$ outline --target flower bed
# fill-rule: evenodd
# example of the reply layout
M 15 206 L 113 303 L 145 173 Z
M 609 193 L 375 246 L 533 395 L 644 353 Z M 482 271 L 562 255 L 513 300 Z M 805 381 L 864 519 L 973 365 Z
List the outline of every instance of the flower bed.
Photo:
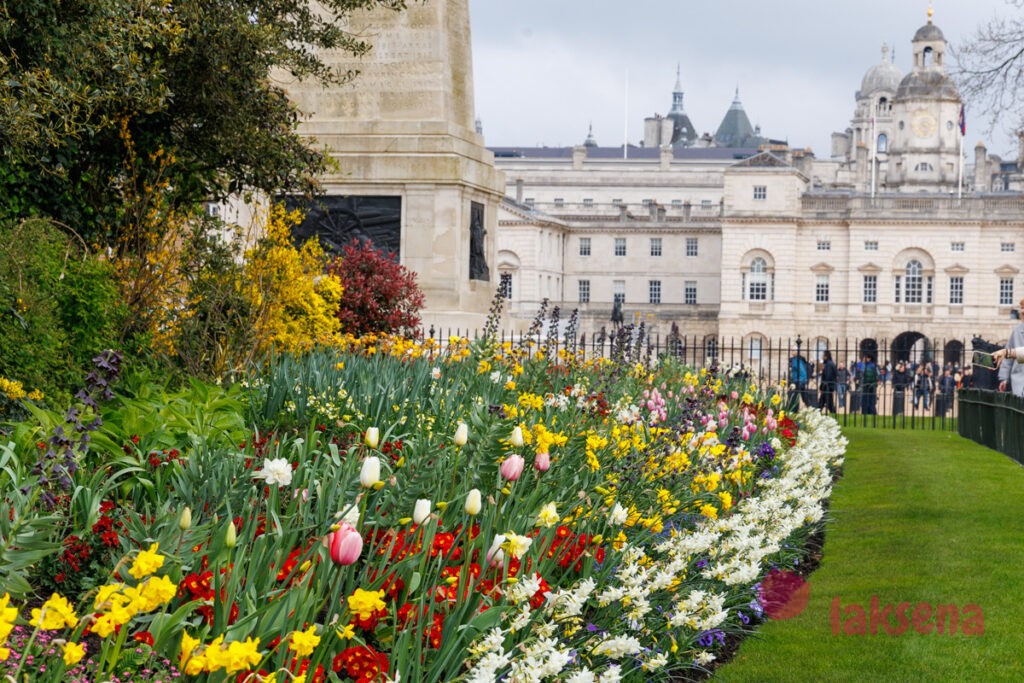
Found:
M 130 679 L 142 670 L 217 681 L 426 680 L 604 681 L 699 678 L 732 641 L 764 619 L 760 583 L 772 568 L 792 568 L 802 557 L 802 541 L 816 529 L 845 445 L 833 420 L 808 412 L 794 421 L 781 412 L 779 395 L 672 364 L 597 361 L 457 339 L 444 346 L 372 337 L 351 341 L 345 350 L 284 359 L 227 389 L 196 384 L 183 394 L 166 394 L 157 387 L 132 387 L 131 397 L 77 407 L 72 421 L 31 406 L 37 423 L 16 425 L 12 445 L 0 450 L 7 496 L 0 579 L 11 596 L 0 611 L 0 634 L 13 650 L 0 673 L 24 674 L 28 656 L 47 667 L 32 680 L 61 679 L 67 666 L 83 677 Z M 93 425 L 86 440 L 69 440 L 61 423 Z M 74 452 L 39 457 L 55 441 Z M 11 542 L 30 533 L 40 547 Z M 62 473 L 74 482 L 68 491 L 56 485 Z M 73 459 L 78 471 L 58 470 Z

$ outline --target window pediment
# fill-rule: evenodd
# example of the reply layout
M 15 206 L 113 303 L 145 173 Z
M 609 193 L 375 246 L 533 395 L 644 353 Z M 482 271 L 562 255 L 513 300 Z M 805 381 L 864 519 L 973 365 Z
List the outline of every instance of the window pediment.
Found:
M 858 271 L 864 274 L 878 274 L 882 272 L 882 268 L 876 264 L 872 263 L 868 263 L 859 267 Z
M 999 276 L 1007 277 L 1014 276 L 1020 273 L 1020 270 L 1017 268 L 1008 264 L 1005 264 L 994 270 L 994 272 Z
M 827 274 L 831 274 L 835 269 L 831 265 L 821 262 L 813 266 L 809 269 L 816 274 L 823 275 Z
M 969 271 L 969 269 L 962 265 L 958 263 L 946 268 L 944 271 L 947 275 L 954 276 L 961 276 L 966 275 Z

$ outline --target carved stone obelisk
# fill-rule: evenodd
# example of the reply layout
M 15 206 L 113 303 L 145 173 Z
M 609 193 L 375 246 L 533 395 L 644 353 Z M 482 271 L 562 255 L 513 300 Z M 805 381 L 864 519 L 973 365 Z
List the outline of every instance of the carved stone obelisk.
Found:
M 505 183 L 475 127 L 469 11 L 467 0 L 412 2 L 405 11 L 372 10 L 355 12 L 345 29 L 371 42 L 374 48 L 363 58 L 325 54 L 325 60 L 341 70 L 357 69 L 359 76 L 345 85 L 329 88 L 305 81 L 286 85 L 298 108 L 309 116 L 299 130 L 327 149 L 339 168 L 322 181 L 328 197 L 312 213 L 302 229 L 320 234 L 327 243 L 360 236 L 398 254 L 402 264 L 414 271 L 427 299 L 423 317 L 425 325 L 473 327 L 483 324 L 496 286 L 493 280 L 496 246 L 497 207 L 504 193 Z

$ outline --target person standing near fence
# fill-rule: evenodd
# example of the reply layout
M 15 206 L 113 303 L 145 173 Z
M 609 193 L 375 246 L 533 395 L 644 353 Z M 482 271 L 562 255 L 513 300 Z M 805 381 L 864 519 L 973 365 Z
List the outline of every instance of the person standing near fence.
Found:
M 912 384 L 912 378 L 903 361 L 899 361 L 896 366 L 892 376 L 893 398 L 893 415 L 902 415 L 905 411 L 905 397 L 906 389 Z
M 946 413 L 951 409 L 955 396 L 956 382 L 953 378 L 951 368 L 946 367 L 938 381 L 938 392 L 935 403 L 935 412 L 937 416 L 945 417 Z
M 820 376 L 820 399 L 819 404 L 824 414 L 836 413 L 835 394 L 837 384 L 838 372 L 836 365 L 833 360 L 830 351 L 826 350 L 822 352 L 822 366 Z
M 850 374 L 844 363 L 840 362 L 837 368 L 836 395 L 838 406 L 845 410 L 846 406 L 846 396 L 850 380 Z
M 861 407 L 863 415 L 877 415 L 876 403 L 877 397 L 876 393 L 879 376 L 878 367 L 869 355 L 864 355 L 863 360 L 863 368 L 859 388 L 861 392 Z
M 1019 347 L 1024 347 L 1024 321 L 1015 327 L 1011 333 L 1005 349 L 1005 353 L 1000 355 L 1006 359 L 1000 358 L 998 377 L 1000 391 L 1012 391 L 1015 395 L 1024 397 L 1024 358 L 1018 359 L 1016 353 Z M 1024 314 L 1024 298 L 1019 303 L 1021 313 Z M 1010 355 L 1010 350 L 1013 350 L 1013 356 Z
M 926 412 L 929 408 L 932 389 L 932 380 L 927 364 L 923 363 L 918 366 L 914 382 L 914 398 L 913 405 L 916 412 L 923 398 L 924 408 Z
M 807 386 L 810 380 L 811 368 L 805 357 L 795 348 L 792 352 L 789 364 L 789 379 L 793 393 L 790 398 L 789 403 L 791 412 L 797 412 L 801 401 L 808 407 L 815 407 L 815 402 L 809 395 Z

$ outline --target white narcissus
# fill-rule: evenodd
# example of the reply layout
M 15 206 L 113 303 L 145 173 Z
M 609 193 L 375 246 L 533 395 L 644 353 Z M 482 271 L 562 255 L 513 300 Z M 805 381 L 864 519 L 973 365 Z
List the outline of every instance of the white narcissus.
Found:
M 292 468 L 290 462 L 285 458 L 270 459 L 264 458 L 262 469 L 253 475 L 256 478 L 261 479 L 268 485 L 275 484 L 279 486 L 286 486 L 290 484 L 292 480 Z

